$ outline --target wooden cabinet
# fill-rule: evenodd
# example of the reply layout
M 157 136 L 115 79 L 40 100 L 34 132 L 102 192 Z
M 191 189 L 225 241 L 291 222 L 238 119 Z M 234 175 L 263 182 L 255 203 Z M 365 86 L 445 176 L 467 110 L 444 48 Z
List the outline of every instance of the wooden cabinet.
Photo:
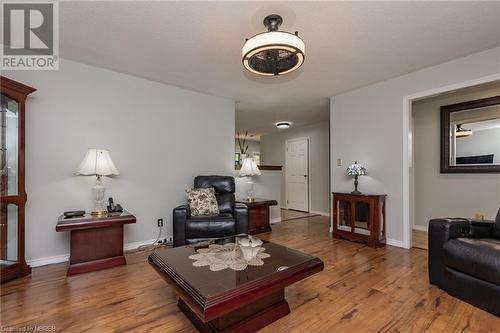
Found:
M 83 217 L 71 218 L 65 218 L 64 215 L 60 216 L 56 227 L 56 231 L 70 231 L 70 265 L 67 272 L 68 276 L 104 269 L 126 264 L 126 260 L 123 254 L 123 244 L 124 224 L 136 223 L 136 217 L 125 211 L 121 213 L 109 213 L 103 216 L 98 216 L 87 214 Z
M 360 194 L 341 193 L 333 192 L 333 218 L 332 235 L 337 238 L 342 238 L 353 241 L 364 242 L 371 247 L 380 247 L 385 245 L 385 194 L 370 195 Z
M 0 211 L 0 273 L 2 282 L 30 274 L 31 270 L 25 259 L 25 205 L 27 198 L 25 187 L 25 102 L 28 95 L 36 90 L 20 83 L 0 76 L 1 91 L 0 106 L 1 138 L 0 176 L 1 180 L 0 194 L 1 198 Z
M 251 202 L 244 200 L 238 200 L 247 205 L 248 209 L 248 234 L 252 235 L 255 234 L 272 231 L 270 224 L 270 206 L 277 205 L 277 200 L 256 199 Z

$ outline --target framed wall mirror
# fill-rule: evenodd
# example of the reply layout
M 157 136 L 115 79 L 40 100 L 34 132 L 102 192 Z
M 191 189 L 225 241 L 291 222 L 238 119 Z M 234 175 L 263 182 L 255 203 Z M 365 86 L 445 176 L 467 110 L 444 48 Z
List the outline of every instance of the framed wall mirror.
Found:
M 500 96 L 493 97 L 470 101 L 441 107 L 441 173 L 500 173 Z

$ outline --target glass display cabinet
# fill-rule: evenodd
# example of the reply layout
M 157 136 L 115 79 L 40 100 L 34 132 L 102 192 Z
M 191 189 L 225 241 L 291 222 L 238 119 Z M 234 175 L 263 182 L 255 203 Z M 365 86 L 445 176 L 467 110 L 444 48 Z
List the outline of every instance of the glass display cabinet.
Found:
M 0 147 L 1 151 L 0 164 L 0 176 L 1 180 L 0 191 L 1 198 L 0 207 L 0 274 L 2 283 L 12 279 L 30 274 L 31 270 L 25 259 L 25 205 L 27 198 L 25 190 L 25 102 L 28 95 L 36 90 L 20 83 L 0 76 L 1 91 L 0 106 L 0 118 L 1 126 Z
M 364 242 L 371 247 L 380 247 L 385 245 L 385 194 L 379 195 L 351 194 L 333 192 L 333 216 L 332 235 L 337 238 L 342 238 L 354 241 Z

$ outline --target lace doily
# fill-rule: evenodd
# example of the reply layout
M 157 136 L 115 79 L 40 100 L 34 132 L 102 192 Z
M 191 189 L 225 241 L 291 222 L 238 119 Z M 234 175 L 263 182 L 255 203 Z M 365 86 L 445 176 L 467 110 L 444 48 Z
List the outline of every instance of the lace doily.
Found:
M 255 258 L 247 261 L 243 256 L 241 249 L 236 243 L 227 243 L 223 245 L 212 244 L 207 248 L 198 249 L 196 254 L 189 256 L 189 258 L 195 260 L 192 265 L 197 267 L 208 266 L 211 271 L 219 271 L 228 268 L 238 271 L 244 270 L 248 265 L 255 266 L 259 266 L 265 264 L 262 259 L 270 257 L 270 254 L 264 252 L 266 248 L 260 247 Z

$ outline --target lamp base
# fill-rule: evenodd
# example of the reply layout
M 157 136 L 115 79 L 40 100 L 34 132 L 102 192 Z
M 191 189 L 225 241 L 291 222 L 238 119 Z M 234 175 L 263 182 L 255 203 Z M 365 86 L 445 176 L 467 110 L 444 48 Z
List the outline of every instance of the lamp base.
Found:
M 94 216 L 102 216 L 107 215 L 108 211 L 106 210 L 98 210 L 100 211 L 95 210 L 91 212 L 91 215 Z
M 355 175 L 354 185 L 355 187 L 354 191 L 351 192 L 351 194 L 359 195 L 363 193 L 359 191 L 358 190 L 358 177 L 359 176 Z
M 102 176 L 98 175 L 96 177 L 96 182 L 93 188 L 94 200 L 94 208 L 91 213 L 91 215 L 96 216 L 101 216 L 107 214 L 107 212 L 106 207 L 104 202 L 105 194 L 105 188 L 102 182 L 101 177 Z
M 254 202 L 255 200 L 255 198 L 253 196 L 254 186 L 254 182 L 251 180 L 250 179 L 247 183 L 249 186 L 249 188 L 247 192 L 247 199 L 246 197 L 247 202 Z

